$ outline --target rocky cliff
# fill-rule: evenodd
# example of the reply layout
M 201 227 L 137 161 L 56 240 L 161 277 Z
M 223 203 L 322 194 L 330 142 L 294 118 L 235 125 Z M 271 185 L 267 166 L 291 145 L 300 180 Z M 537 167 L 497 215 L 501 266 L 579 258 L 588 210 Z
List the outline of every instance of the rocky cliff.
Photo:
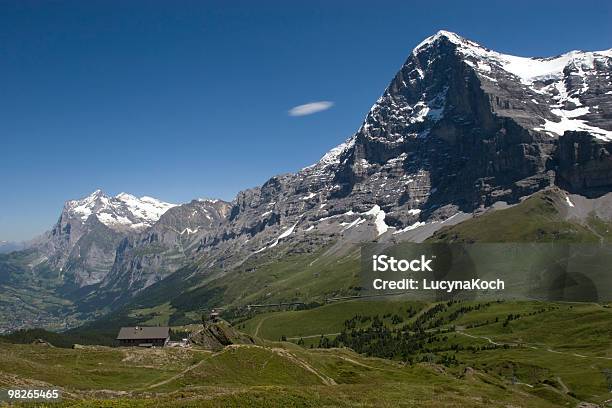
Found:
M 422 239 L 444 224 L 456 222 L 499 201 L 515 204 L 520 198 L 557 183 L 577 193 L 594 194 L 611 191 L 607 147 L 612 137 L 612 119 L 610 115 L 612 51 L 590 52 L 574 51 L 552 58 L 525 58 L 498 53 L 452 33 L 441 31 L 418 45 L 370 111 L 356 133 L 344 143 L 328 152 L 319 162 L 296 173 L 274 177 L 260 187 L 241 192 L 234 201 L 230 216 L 204 251 L 227 247 L 239 258 L 266 251 L 283 241 L 322 240 L 321 236 L 347 240 Z
M 137 198 L 124 192 L 114 197 L 107 196 L 101 190 L 97 190 L 83 199 L 67 201 L 57 222 L 52 229 L 32 242 L 31 246 L 41 254 L 40 262 L 46 262 L 51 269 L 55 269 L 65 276 L 66 284 L 74 284 L 81 287 L 99 283 L 104 279 L 114 264 L 117 248 L 123 238 L 150 228 L 167 210 L 175 206 L 149 197 Z

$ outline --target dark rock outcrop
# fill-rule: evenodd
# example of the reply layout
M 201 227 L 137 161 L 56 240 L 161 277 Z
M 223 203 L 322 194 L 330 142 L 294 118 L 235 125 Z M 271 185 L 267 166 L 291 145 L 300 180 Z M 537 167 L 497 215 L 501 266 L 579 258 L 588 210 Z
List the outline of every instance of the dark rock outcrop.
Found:
M 588 132 L 566 132 L 559 140 L 558 150 L 556 156 L 558 163 L 557 184 L 568 191 L 588 197 L 597 197 L 612 191 L 612 142 L 606 142 L 595 139 Z

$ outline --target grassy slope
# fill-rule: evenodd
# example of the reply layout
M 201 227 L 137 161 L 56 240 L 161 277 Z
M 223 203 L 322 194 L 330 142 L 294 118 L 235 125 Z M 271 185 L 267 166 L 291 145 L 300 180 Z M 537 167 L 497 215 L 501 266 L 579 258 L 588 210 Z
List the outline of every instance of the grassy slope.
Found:
M 489 340 L 514 346 L 508 349 L 482 350 L 475 352 L 458 351 L 457 356 L 463 365 L 477 368 L 479 372 L 491 373 L 504 382 L 516 377 L 518 381 L 533 385 L 530 391 L 543 393 L 551 402 L 562 403 L 570 390 L 582 400 L 591 401 L 602 401 L 608 398 L 608 384 L 605 372 L 612 369 L 612 309 L 593 304 L 544 303 L 536 301 L 493 303 L 489 307 L 459 315 L 456 319 L 445 323 L 440 327 L 456 326 L 461 333 L 450 333 L 444 341 L 441 334 L 438 341 L 430 345 L 448 347 L 455 345 L 484 347 L 490 344 Z M 320 329 L 319 334 L 333 333 L 330 328 L 336 329 L 342 325 L 332 326 L 333 318 L 344 319 L 352 313 L 370 315 L 388 313 L 398 309 L 405 302 L 373 302 L 371 308 L 366 308 L 370 302 L 349 301 L 302 312 L 274 312 L 257 316 L 245 324 L 247 331 L 258 330 L 259 335 L 275 340 L 281 333 L 290 338 L 299 337 L 308 326 L 308 334 Z M 448 317 L 460 307 L 472 303 L 462 302 L 440 313 L 435 317 Z M 522 316 L 504 327 L 503 322 L 509 314 Z M 487 320 L 489 324 L 468 328 L 475 324 L 483 324 Z M 321 319 L 323 313 L 326 317 Z
M 322 256 L 324 249 L 316 253 L 292 254 L 279 260 L 265 253 L 226 273 L 222 274 L 217 271 L 210 276 L 194 275 L 194 271 L 197 265 L 186 267 L 144 291 L 127 304 L 105 317 L 68 333 L 82 336 L 83 333 L 100 332 L 106 334 L 126 325 L 158 323 L 162 324 L 181 325 L 200 321 L 201 315 L 206 313 L 214 306 L 237 307 L 249 304 L 265 304 L 283 301 L 322 301 L 328 296 L 348 295 L 357 293 L 351 288 L 358 283 L 359 259 L 355 254 L 339 259 Z
M 486 336 L 496 341 L 519 344 L 551 347 L 556 350 L 577 353 L 594 357 L 603 357 L 612 359 L 612 308 L 596 304 L 580 303 L 554 303 L 533 301 L 527 302 L 514 302 L 492 303 L 489 307 L 470 311 L 450 320 L 453 312 L 464 306 L 477 304 L 477 302 L 463 302 L 453 305 L 435 316 L 447 319 L 438 327 L 445 328 L 455 326 L 457 330 L 478 336 Z M 275 340 L 282 335 L 296 339 L 304 335 L 317 335 L 336 332 L 342 329 L 344 321 L 356 315 L 379 316 L 390 313 L 397 313 L 405 319 L 403 323 L 392 325 L 389 318 L 383 320 L 388 327 L 401 327 L 404 323 L 416 319 L 420 314 L 411 318 L 407 318 L 406 309 L 410 304 L 417 310 L 424 305 L 412 302 L 400 301 L 345 301 L 305 311 L 270 312 L 258 315 L 244 323 L 245 331 L 252 335 L 257 335 L 265 339 Z M 509 314 L 522 315 L 505 326 L 503 322 Z
M 559 213 L 559 203 L 563 201 L 558 190 L 553 189 L 536 193 L 518 205 L 505 209 L 491 212 L 479 217 L 439 230 L 427 242 L 591 242 L 596 243 L 601 241 L 597 230 L 608 230 L 609 224 L 596 217 L 591 217 L 588 223 L 582 224 L 565 220 Z
M 336 333 L 342 330 L 344 321 L 349 319 L 356 315 L 384 315 L 388 313 L 397 314 L 407 319 L 407 309 L 412 306 L 416 310 L 420 310 L 424 305 L 418 302 L 395 301 L 353 301 L 334 303 L 313 309 L 301 311 L 284 311 L 259 314 L 244 324 L 244 329 L 247 333 L 269 339 L 277 340 L 283 335 L 290 337 L 297 337 Z
M 154 350 L 91 348 L 77 350 L 49 348 L 44 346 L 0 344 L 0 386 L 4 387 L 18 384 L 43 387 L 53 385 L 62 387 L 65 395 L 63 406 L 184 406 L 326 406 L 330 407 L 383 406 L 438 406 L 442 401 L 460 406 L 501 407 L 508 405 L 542 407 L 555 406 L 546 400 L 526 393 L 521 385 L 509 386 L 501 395 L 495 377 L 484 374 L 468 383 L 441 368 L 424 364 L 406 366 L 390 361 L 360 356 L 347 350 L 306 350 L 290 344 L 272 344 L 268 347 L 253 346 L 231 347 L 217 353 L 194 350 L 158 349 Z
M 502 316 L 507 313 L 523 313 L 522 317 L 509 323 L 505 328 L 501 322 L 465 330 L 471 335 L 487 337 L 496 342 L 515 344 L 521 344 L 521 347 L 501 351 L 497 350 L 483 351 L 475 355 L 468 353 L 460 353 L 458 358 L 462 358 L 481 368 L 486 364 L 489 370 L 506 375 L 512 375 L 511 371 L 518 373 L 519 379 L 524 382 L 537 381 L 539 376 L 557 384 L 561 383 L 584 400 L 603 400 L 609 398 L 608 388 L 609 384 L 604 372 L 612 369 L 612 309 L 593 304 L 560 304 L 546 312 L 528 316 L 529 311 L 537 310 L 540 306 L 550 307 L 551 303 L 524 303 L 500 305 L 499 311 Z M 457 320 L 457 324 L 465 324 L 471 319 L 486 320 L 484 315 L 475 312 Z M 484 314 L 489 314 L 496 311 L 488 310 Z
M 224 278 L 227 287 L 225 299 L 229 304 L 238 305 L 252 303 L 267 303 L 275 301 L 285 301 L 310 299 L 315 300 L 321 300 L 326 296 L 351 294 L 349 287 L 359 281 L 356 273 L 359 269 L 359 252 L 355 251 L 352 255 L 342 258 L 325 257 L 324 249 L 316 253 L 290 256 L 282 259 L 266 258 L 254 260 L 252 264 L 235 271 L 230 275 Z M 244 272 L 250 267 L 256 270 Z
M 559 304 L 557 308 L 541 315 L 524 316 L 505 327 L 501 323 L 489 325 L 472 329 L 470 332 L 476 334 L 486 334 L 500 341 L 509 342 L 523 342 L 551 346 L 558 350 L 565 351 L 565 350 L 588 355 L 612 358 L 612 309 L 590 304 Z

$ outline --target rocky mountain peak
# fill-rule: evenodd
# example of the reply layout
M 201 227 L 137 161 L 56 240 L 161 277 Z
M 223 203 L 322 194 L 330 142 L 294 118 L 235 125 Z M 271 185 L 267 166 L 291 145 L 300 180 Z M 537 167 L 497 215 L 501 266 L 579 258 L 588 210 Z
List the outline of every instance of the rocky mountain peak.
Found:
M 400 230 L 444 213 L 449 217 L 459 209 L 469 212 L 497 201 L 513 202 L 555 182 L 555 169 L 558 165 L 558 139 L 568 132 L 586 132 L 588 138 L 606 142 L 612 139 L 612 121 L 604 114 L 612 109 L 611 51 L 572 51 L 556 57 L 520 57 L 498 52 L 451 32 L 442 30 L 417 45 L 381 96 L 371 108 L 357 132 L 346 141 L 328 152 L 314 165 L 304 168 L 290 184 L 298 185 L 297 192 L 323 200 L 335 198 L 338 213 L 352 210 L 356 204 L 379 205 L 386 213 L 386 221 Z M 585 141 L 583 153 L 593 158 L 598 147 Z M 578 156 L 563 148 L 564 156 Z M 579 184 L 575 174 L 572 183 Z
M 150 198 L 121 193 L 112 198 L 99 190 L 82 199 L 68 202 L 58 224 L 49 233 L 45 250 L 52 266 L 76 274 L 80 285 L 99 284 L 101 289 L 120 294 L 140 291 L 186 265 L 196 265 L 197 272 L 224 271 L 259 256 L 275 256 L 280 251 L 294 247 L 310 252 L 332 244 L 397 240 L 424 240 L 440 227 L 465 220 L 500 202 L 515 204 L 522 198 L 555 184 L 573 193 L 597 196 L 612 189 L 612 118 L 611 51 L 573 51 L 551 58 L 519 57 L 496 52 L 453 33 L 442 30 L 417 45 L 351 137 L 324 155 L 318 162 L 295 173 L 272 177 L 263 185 L 240 192 L 231 203 L 201 198 L 178 206 Z
M 482 83 L 481 87 L 486 93 L 495 94 L 496 98 L 493 109 L 496 114 L 509 117 L 526 127 L 530 132 L 541 133 L 553 138 L 563 135 L 565 131 L 585 131 L 602 140 L 612 140 L 612 128 L 609 119 L 605 119 L 604 112 L 609 111 L 609 97 L 612 93 L 610 77 L 612 70 L 612 49 L 597 51 L 572 51 L 553 57 L 522 57 L 497 52 L 448 31 L 441 31 L 416 46 L 405 66 L 414 69 L 421 78 L 425 77 L 429 68 L 443 55 L 454 54 L 472 69 Z
M 412 54 L 415 55 L 429 47 L 438 45 L 442 42 L 447 42 L 452 43 L 459 46 L 466 47 L 477 47 L 482 48 L 480 45 L 461 36 L 453 32 L 448 31 L 444 30 L 440 30 L 435 34 L 428 37 L 421 42 L 413 48 Z
M 382 95 L 371 108 L 356 134 L 324 155 L 319 162 L 303 170 L 321 169 L 345 160 L 363 164 L 374 163 L 382 164 L 405 153 L 400 147 L 410 139 L 426 138 L 432 132 L 446 132 L 450 121 L 468 123 L 484 119 L 480 113 L 488 111 L 499 117 L 507 117 L 531 133 L 555 139 L 567 131 L 585 131 L 602 140 L 612 140 L 612 122 L 603 113 L 612 109 L 612 84 L 609 79 L 612 72 L 612 49 L 600 51 L 573 51 L 554 57 L 521 57 L 497 52 L 450 31 L 440 30 L 417 45 Z M 485 106 L 474 106 L 475 95 L 469 96 L 471 101 L 465 101 L 468 93 L 482 93 L 488 100 Z M 373 144 L 384 145 L 384 149 L 371 148 Z M 482 124 L 490 123 L 495 118 L 490 118 Z

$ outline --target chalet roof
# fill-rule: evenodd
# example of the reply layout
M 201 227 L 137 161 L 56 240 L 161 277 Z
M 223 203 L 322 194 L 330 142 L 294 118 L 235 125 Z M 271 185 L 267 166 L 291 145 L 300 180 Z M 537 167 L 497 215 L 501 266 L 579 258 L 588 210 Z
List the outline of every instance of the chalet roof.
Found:
M 135 327 L 122 327 L 119 332 L 117 336 L 117 340 L 131 340 L 129 339 L 137 340 L 160 339 L 167 339 L 169 336 L 169 327 L 149 327 L 137 326 Z

